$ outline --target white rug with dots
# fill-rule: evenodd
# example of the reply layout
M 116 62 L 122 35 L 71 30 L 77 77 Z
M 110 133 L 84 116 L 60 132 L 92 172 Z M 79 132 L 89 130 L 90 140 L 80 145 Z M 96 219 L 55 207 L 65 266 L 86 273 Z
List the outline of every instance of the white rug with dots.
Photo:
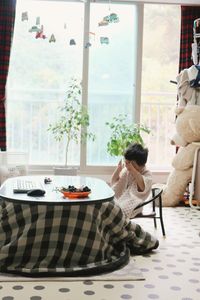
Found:
M 77 277 L 35 277 L 37 278 L 14 275 L 10 274 L 0 273 L 0 282 L 21 282 L 21 281 L 25 282 L 46 281 L 64 281 L 62 282 L 71 281 L 79 281 L 88 280 L 103 281 L 128 281 L 143 280 L 145 279 L 140 269 L 136 267 L 135 260 L 135 259 L 131 257 L 129 262 L 127 265 L 120 269 L 109 273 L 93 276 Z
M 109 281 L 106 280 L 107 274 L 100 280 L 96 280 L 92 278 L 88 278 L 84 280 L 68 281 L 62 281 L 57 281 L 43 281 L 44 278 L 34 282 L 26 281 L 22 278 L 9 279 L 2 275 L 0 277 L 6 281 L 0 282 L 0 300 L 93 300 L 195 300 L 200 300 L 200 211 L 193 210 L 183 207 L 176 208 L 164 208 L 163 211 L 166 234 L 164 239 L 158 219 L 158 223 L 157 230 L 154 230 L 153 220 L 149 219 L 137 219 L 137 222 L 141 224 L 143 228 L 156 236 L 160 242 L 159 248 L 147 255 L 132 257 L 128 265 L 120 270 L 122 276 L 117 280 L 111 272 Z M 134 272 L 135 268 L 140 272 L 145 280 L 134 280 Z M 132 281 L 126 278 L 132 278 Z

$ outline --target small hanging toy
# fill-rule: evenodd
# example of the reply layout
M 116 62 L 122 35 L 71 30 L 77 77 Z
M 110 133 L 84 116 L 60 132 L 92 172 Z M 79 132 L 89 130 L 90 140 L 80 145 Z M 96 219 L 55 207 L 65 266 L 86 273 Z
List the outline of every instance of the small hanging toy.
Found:
M 76 45 L 76 43 L 74 39 L 70 39 L 70 40 L 69 44 L 72 45 Z
M 109 44 L 109 38 L 107 37 L 100 37 L 100 43 L 103 44 Z
M 89 32 L 89 40 L 91 43 L 95 41 L 95 33 L 93 32 Z
M 88 48 L 93 45 L 89 42 L 87 42 L 85 46 L 85 48 Z
M 39 38 L 46 39 L 46 37 L 43 33 L 43 26 L 42 24 L 41 28 L 36 34 L 35 38 L 38 39 Z
M 36 25 L 40 25 L 40 17 L 38 17 L 40 16 L 36 17 Z
M 103 20 L 99 22 L 98 25 L 99 26 L 106 26 L 110 23 L 108 21 L 104 20 Z
M 49 40 L 50 44 L 52 42 L 56 42 L 56 40 L 54 34 L 52 34 Z
M 109 15 L 104 17 L 103 20 L 103 21 L 107 21 L 109 23 L 118 23 L 119 22 L 119 18 L 116 13 L 112 13 Z
M 105 26 L 111 23 L 117 23 L 119 22 L 119 18 L 116 13 L 112 13 L 109 15 L 104 17 L 103 20 L 101 20 L 98 24 L 98 26 Z
M 23 21 L 28 20 L 28 12 L 22 12 L 21 19 Z
M 89 32 L 89 41 L 86 43 L 85 48 L 87 48 L 91 47 L 93 42 L 95 42 L 95 33 L 93 32 Z
M 29 32 L 39 32 L 41 30 L 35 25 L 33 26 L 29 29 Z

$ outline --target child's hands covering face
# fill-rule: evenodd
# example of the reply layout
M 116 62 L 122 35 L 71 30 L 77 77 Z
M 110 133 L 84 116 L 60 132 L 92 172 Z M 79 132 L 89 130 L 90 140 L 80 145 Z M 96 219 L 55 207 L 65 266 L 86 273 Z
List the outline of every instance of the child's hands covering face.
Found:
M 125 160 L 125 165 L 128 171 L 131 172 L 139 171 L 140 173 L 141 169 L 141 166 L 140 166 L 134 161 Z

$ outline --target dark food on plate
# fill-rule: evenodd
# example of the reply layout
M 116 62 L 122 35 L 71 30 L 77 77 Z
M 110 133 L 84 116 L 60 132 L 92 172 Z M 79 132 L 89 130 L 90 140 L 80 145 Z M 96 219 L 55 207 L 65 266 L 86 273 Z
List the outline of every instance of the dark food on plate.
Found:
M 69 192 L 71 193 L 76 192 L 74 193 L 81 192 L 89 192 L 92 190 L 87 186 L 83 186 L 79 188 L 74 187 L 76 186 L 70 185 L 66 188 L 64 187 L 62 187 L 62 191 L 65 192 Z

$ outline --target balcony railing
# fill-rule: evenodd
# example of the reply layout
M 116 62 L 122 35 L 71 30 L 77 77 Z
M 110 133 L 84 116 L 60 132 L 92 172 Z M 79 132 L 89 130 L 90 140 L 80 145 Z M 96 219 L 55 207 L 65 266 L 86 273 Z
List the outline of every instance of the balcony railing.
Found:
M 57 144 L 51 135 L 47 130 L 49 124 L 55 121 L 58 115 L 57 108 L 62 98 L 63 93 L 49 91 L 44 93 L 40 91 L 30 91 L 25 94 L 24 91 L 10 91 L 8 92 L 7 119 L 8 150 L 13 151 L 27 151 L 30 155 L 30 163 L 39 165 L 46 164 L 63 164 L 64 160 L 64 150 L 65 152 L 64 142 Z M 173 134 L 175 117 L 174 112 L 176 95 L 171 93 L 142 93 L 141 116 L 141 123 L 147 125 L 151 130 L 151 134 L 144 136 L 145 141 L 149 149 L 149 163 L 152 167 L 161 168 L 169 167 L 171 164 L 171 160 L 175 152 L 175 148 L 170 145 L 170 136 Z M 95 98 L 100 96 L 93 94 L 93 106 L 91 103 L 89 108 L 90 114 L 94 114 L 95 124 L 99 125 L 95 128 L 97 136 L 103 137 L 101 141 L 100 139 L 94 144 L 95 152 L 94 158 L 90 158 L 94 165 L 105 165 L 114 164 L 106 152 L 101 149 L 106 145 L 105 138 L 105 128 L 101 127 L 106 123 L 101 119 L 97 113 L 95 101 Z M 100 106 L 106 108 L 107 104 L 113 102 L 117 106 L 119 94 L 104 94 L 101 98 Z M 79 147 L 75 144 L 73 144 L 69 156 L 70 164 L 79 164 Z M 121 93 L 120 98 L 126 99 L 126 93 Z

